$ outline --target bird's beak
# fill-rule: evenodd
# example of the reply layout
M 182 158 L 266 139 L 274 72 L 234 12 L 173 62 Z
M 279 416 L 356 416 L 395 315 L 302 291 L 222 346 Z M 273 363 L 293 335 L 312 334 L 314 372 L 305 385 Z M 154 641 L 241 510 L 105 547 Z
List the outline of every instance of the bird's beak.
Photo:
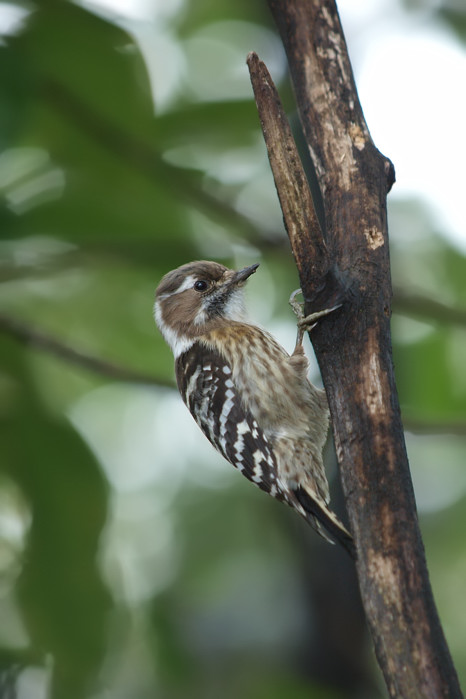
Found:
M 241 270 L 236 272 L 233 277 L 231 281 L 234 284 L 238 284 L 246 281 L 251 275 L 255 273 L 255 272 L 259 266 L 259 262 L 250 266 L 246 267 Z

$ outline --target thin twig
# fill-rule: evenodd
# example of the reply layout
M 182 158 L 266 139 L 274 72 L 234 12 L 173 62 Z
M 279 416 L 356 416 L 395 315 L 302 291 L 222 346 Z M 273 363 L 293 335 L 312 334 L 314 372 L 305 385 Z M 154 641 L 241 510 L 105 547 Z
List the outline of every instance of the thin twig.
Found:
M 414 434 L 425 435 L 440 435 L 444 434 L 461 436 L 462 437 L 466 436 L 466 421 L 457 420 L 455 421 L 440 421 L 422 420 L 411 417 L 403 417 L 403 425 L 405 430 Z
M 424 296 L 420 294 L 408 292 L 399 288 L 395 288 L 393 298 L 393 311 L 401 314 L 416 318 L 423 318 L 443 324 L 466 326 L 466 310 L 456 307 L 454 307 Z
M 120 381 L 161 387 L 174 388 L 174 383 L 166 378 L 147 375 L 109 361 L 72 348 L 56 338 L 25 323 L 5 314 L 0 314 L 0 331 L 25 345 L 50 354 L 64 361 L 100 375 Z M 411 417 L 404 417 L 403 421 L 405 430 L 418 434 L 451 434 L 461 436 L 466 436 L 466 422 L 458 421 L 429 421 L 421 420 Z
M 174 388 L 173 382 L 163 377 L 158 377 L 133 370 L 129 368 L 75 349 L 58 339 L 34 328 L 24 322 L 5 314 L 0 313 L 0 331 L 4 332 L 23 344 L 48 353 L 60 359 L 104 376 L 121 381 L 152 386 Z
M 251 80 L 264 138 L 273 175 L 283 214 L 285 224 L 303 287 L 308 293 L 310 298 L 315 297 L 317 291 L 322 285 L 322 280 L 329 268 L 328 254 L 305 172 L 301 162 L 288 120 L 275 86 L 266 66 L 258 57 L 256 53 L 251 52 L 247 59 Z M 306 261 L 306 268 L 302 267 L 302 261 Z M 303 279 L 307 279 L 307 285 L 303 284 Z
M 282 236 L 268 236 L 256 226 L 254 222 L 225 201 L 216 197 L 195 183 L 193 173 L 168 163 L 152 145 L 145 142 L 113 123 L 96 111 L 65 86 L 55 81 L 49 80 L 44 87 L 44 94 L 54 107 L 102 147 L 121 158 L 127 165 L 136 169 L 173 193 L 189 205 L 193 205 L 211 218 L 223 224 L 230 224 L 235 231 L 241 233 L 253 244 L 271 247 L 282 246 Z

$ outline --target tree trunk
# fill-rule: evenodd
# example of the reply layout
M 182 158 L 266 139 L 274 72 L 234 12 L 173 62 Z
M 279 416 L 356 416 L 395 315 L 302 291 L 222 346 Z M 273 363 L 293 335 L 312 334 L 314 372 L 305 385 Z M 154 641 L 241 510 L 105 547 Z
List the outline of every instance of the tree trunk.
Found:
M 392 164 L 374 146 L 361 110 L 337 10 L 332 0 L 267 0 L 286 49 L 301 121 L 320 187 L 325 215 L 325 231 L 321 231 L 289 126 L 269 74 L 255 54 L 249 55 L 248 62 L 264 135 L 289 237 L 299 272 L 307 314 L 340 302 L 343 306 L 317 325 L 311 336 L 329 401 L 336 447 L 349 518 L 357 549 L 357 569 L 363 603 L 378 659 L 391 697 L 462 697 L 459 685 L 433 600 L 417 518 L 394 375 L 390 336 L 391 288 L 386 211 L 386 196 L 395 178 Z

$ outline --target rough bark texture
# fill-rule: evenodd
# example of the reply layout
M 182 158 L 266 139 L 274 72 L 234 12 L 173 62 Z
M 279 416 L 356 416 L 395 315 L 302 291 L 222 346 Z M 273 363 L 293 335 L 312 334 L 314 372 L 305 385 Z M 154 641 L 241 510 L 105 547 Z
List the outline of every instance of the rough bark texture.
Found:
M 390 334 L 391 290 L 385 197 L 395 178 L 391 162 L 379 153 L 372 141 L 359 103 L 339 17 L 333 0 L 268 0 L 287 53 L 300 116 L 321 189 L 325 212 L 325 230 L 322 234 L 314 213 L 309 213 L 309 194 L 291 134 L 270 76 L 255 54 L 249 55 L 248 62 L 264 134 L 289 236 L 299 271 L 307 312 L 320 310 L 337 297 L 344 304 L 311 332 L 330 406 L 336 447 L 352 531 L 357 545 L 357 568 L 362 598 L 378 658 L 391 697 L 461 697 L 461 691 L 433 601 L 419 528 L 405 445 L 393 369 Z

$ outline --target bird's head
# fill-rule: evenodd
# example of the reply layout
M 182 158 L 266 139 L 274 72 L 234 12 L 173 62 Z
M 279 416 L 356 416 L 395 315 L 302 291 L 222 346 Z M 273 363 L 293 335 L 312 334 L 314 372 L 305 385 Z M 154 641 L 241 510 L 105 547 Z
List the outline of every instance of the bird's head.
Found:
M 245 321 L 245 314 L 243 294 L 243 287 L 246 281 L 256 270 L 259 265 L 255 264 L 238 271 L 231 270 L 218 263 L 209 261 L 196 261 L 184 265 L 166 274 L 161 281 L 156 291 L 155 314 L 156 323 L 176 358 L 190 347 L 197 337 L 225 321 Z

